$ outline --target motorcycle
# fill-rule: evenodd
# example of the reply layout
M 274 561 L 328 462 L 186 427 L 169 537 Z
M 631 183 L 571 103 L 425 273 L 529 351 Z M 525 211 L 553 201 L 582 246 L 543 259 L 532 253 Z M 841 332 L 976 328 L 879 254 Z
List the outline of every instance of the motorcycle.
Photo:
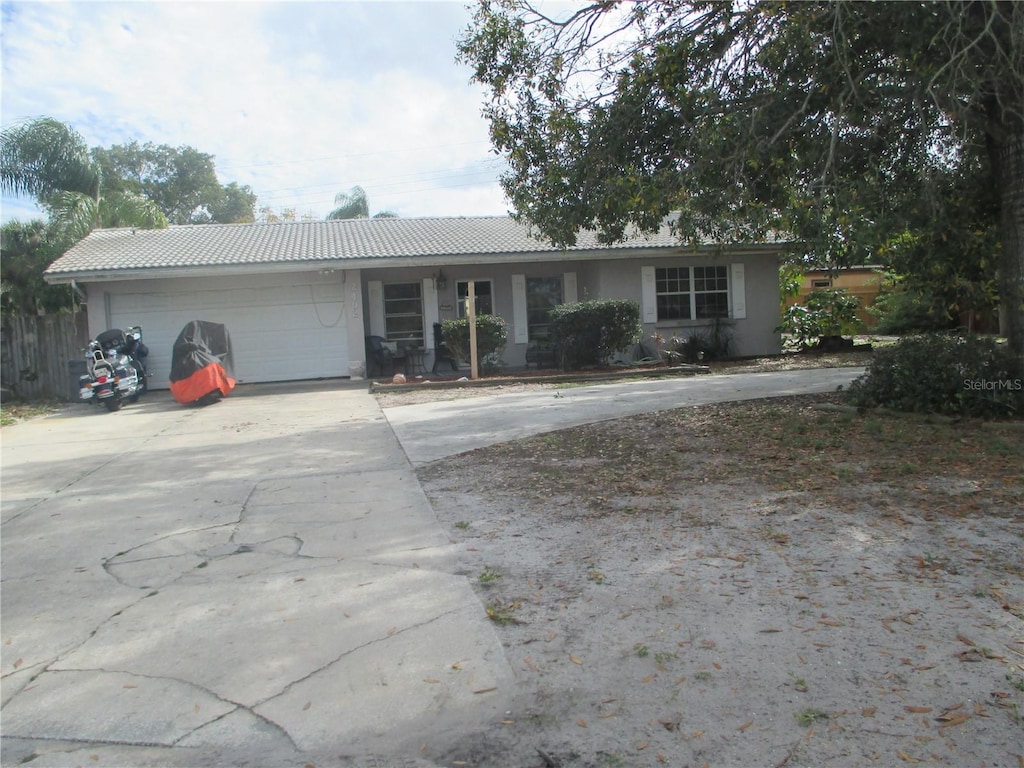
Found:
M 118 411 L 125 400 L 135 402 L 147 389 L 145 359 L 148 355 L 148 349 L 142 341 L 142 328 L 134 325 L 126 330 L 112 329 L 98 334 L 85 350 L 86 369 L 87 373 L 79 378 L 80 400 L 94 404 L 101 403 L 111 412 Z

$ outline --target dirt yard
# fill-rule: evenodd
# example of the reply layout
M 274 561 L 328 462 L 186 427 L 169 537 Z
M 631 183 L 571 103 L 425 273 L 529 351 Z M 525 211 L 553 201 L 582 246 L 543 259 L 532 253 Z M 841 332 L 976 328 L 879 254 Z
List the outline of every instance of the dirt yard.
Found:
M 423 486 L 461 554 L 460 569 L 473 581 L 516 674 L 515 706 L 497 723 L 444 754 L 428 754 L 441 765 L 581 768 L 585 766 L 1024 766 L 1024 427 L 840 411 L 836 394 L 702 407 L 577 428 L 473 452 L 426 466 L 418 472 Z

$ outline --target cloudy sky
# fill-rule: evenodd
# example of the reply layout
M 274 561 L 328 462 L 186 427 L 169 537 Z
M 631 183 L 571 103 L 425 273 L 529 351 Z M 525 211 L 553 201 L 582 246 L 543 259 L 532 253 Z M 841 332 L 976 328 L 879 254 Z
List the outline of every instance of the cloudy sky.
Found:
M 470 22 L 471 11 L 460 1 L 205 2 L 12 2 L 2 1 L 2 87 L 0 121 L 6 127 L 28 117 L 47 115 L 72 125 L 92 147 L 132 142 L 191 146 L 214 156 L 220 182 L 248 185 L 258 194 L 258 207 L 289 208 L 321 218 L 332 208 L 335 194 L 360 184 L 366 191 L 372 213 L 387 209 L 404 217 L 503 214 L 509 209 L 497 181 L 503 162 L 490 151 L 486 122 L 482 119 L 483 90 L 469 83 L 470 69 L 455 63 L 455 41 Z M 3 198 L 2 219 L 30 217 L 32 203 Z

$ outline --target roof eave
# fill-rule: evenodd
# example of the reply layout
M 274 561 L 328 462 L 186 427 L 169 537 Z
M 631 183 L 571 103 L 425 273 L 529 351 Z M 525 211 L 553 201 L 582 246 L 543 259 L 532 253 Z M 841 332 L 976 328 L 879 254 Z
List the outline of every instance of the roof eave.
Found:
M 434 254 L 411 256 L 385 256 L 353 258 L 228 264 L 86 270 L 44 273 L 44 280 L 50 284 L 109 282 L 140 279 L 214 277 L 218 276 L 312 272 L 325 270 L 391 269 L 463 265 L 525 263 L 552 261 L 576 262 L 597 260 L 601 261 L 721 254 L 778 256 L 786 246 L 785 242 L 736 245 L 706 244 L 698 246 L 684 245 L 640 245 L 623 247 L 494 253 Z

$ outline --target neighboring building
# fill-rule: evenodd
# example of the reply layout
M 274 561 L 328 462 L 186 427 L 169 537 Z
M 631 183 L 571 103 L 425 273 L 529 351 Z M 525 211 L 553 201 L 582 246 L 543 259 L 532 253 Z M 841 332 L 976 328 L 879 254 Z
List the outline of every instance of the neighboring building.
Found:
M 798 297 L 787 300 L 786 304 L 803 303 L 809 293 L 819 289 L 843 289 L 858 299 L 860 303 L 857 315 L 866 328 L 871 328 L 875 322 L 875 317 L 866 309 L 874 303 L 882 288 L 884 267 L 864 265 L 832 270 L 810 270 L 805 273 Z
M 197 318 L 225 324 L 232 339 L 235 374 L 241 383 L 365 376 L 365 336 L 376 335 L 395 343 L 424 347 L 427 371 L 433 363 L 433 323 L 462 314 L 469 281 L 474 281 L 478 312 L 494 312 L 506 318 L 510 330 L 504 360 L 511 367 L 524 366 L 529 344 L 546 336 L 548 307 L 584 299 L 633 299 L 640 304 L 646 342 L 656 331 L 663 336 L 681 335 L 722 322 L 730 327 L 735 355 L 762 355 L 780 352 L 778 286 L 779 248 L 771 245 L 683 247 L 666 227 L 658 234 L 612 245 L 600 245 L 593 233 L 582 233 L 576 246 L 562 250 L 541 241 L 509 217 L 403 218 L 257 224 L 175 226 L 160 230 L 120 229 L 94 231 L 51 265 L 45 275 L 50 283 L 71 283 L 86 296 L 91 336 L 111 327 L 142 326 L 155 388 L 166 387 L 173 341 L 186 322 Z

